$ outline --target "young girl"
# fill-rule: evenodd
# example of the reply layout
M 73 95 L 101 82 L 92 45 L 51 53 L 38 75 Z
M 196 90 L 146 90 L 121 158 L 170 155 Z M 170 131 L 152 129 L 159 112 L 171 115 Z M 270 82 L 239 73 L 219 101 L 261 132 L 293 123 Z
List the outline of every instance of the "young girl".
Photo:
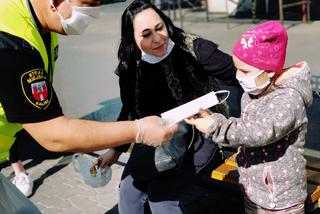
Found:
M 237 70 L 237 78 L 245 92 L 242 97 L 241 104 L 241 118 L 228 118 L 218 113 L 209 114 L 204 111 L 200 111 L 200 118 L 192 118 L 187 120 L 188 123 L 194 125 L 208 137 L 222 146 L 234 146 L 238 147 L 237 163 L 240 176 L 239 182 L 243 188 L 245 195 L 245 205 L 246 213 L 304 213 L 304 201 L 307 195 L 306 184 L 306 161 L 303 156 L 303 149 L 308 120 L 305 109 L 312 104 L 312 93 L 309 68 L 306 62 L 301 62 L 283 70 L 285 60 L 287 41 L 287 34 L 285 29 L 278 21 L 270 21 L 254 27 L 240 37 L 233 49 L 233 60 Z

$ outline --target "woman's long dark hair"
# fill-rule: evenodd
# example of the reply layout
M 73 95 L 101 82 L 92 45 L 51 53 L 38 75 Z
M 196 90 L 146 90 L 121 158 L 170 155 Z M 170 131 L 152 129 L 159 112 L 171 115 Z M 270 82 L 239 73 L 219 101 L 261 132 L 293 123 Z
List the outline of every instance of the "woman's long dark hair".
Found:
M 151 8 L 158 14 L 163 21 L 167 28 L 170 39 L 174 41 L 177 44 L 182 44 L 183 38 L 182 34 L 184 31 L 173 24 L 169 17 L 168 17 L 161 11 L 157 7 L 150 3 L 146 2 L 142 0 L 136 0 L 131 3 L 125 10 L 122 15 L 121 30 L 121 40 L 118 52 L 118 57 L 119 63 L 117 68 L 115 72 L 119 77 L 120 92 L 121 98 L 123 104 L 118 120 L 136 119 L 137 115 L 132 115 L 135 110 L 135 80 L 136 82 L 138 68 L 137 67 L 137 63 L 141 58 L 141 51 L 138 47 L 135 41 L 134 37 L 133 20 L 136 15 L 142 11 L 146 9 Z
M 151 8 L 160 16 L 167 28 L 170 39 L 177 43 L 181 42 L 182 39 L 180 35 L 184 31 L 174 25 L 168 16 L 167 16 L 160 10 L 152 4 L 142 0 L 136 0 L 131 3 L 125 10 L 122 15 L 121 30 L 121 41 L 120 46 L 118 52 L 119 66 L 116 72 L 119 76 L 119 72 L 121 72 L 121 67 L 125 61 L 126 66 L 130 66 L 129 64 L 133 63 L 140 59 L 141 55 L 141 51 L 136 44 L 134 37 L 133 20 L 136 15 L 147 8 Z

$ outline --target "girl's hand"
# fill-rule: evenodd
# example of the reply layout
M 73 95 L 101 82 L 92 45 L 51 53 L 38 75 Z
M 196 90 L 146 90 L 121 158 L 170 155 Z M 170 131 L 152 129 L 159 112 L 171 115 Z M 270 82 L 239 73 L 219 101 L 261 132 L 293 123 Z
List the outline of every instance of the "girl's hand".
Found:
M 185 118 L 185 122 L 191 125 L 194 125 L 200 132 L 207 133 L 208 128 L 212 125 L 214 121 L 212 117 L 210 116 L 210 112 L 206 110 L 200 109 L 199 114 L 196 115 L 190 118 L 186 119 Z

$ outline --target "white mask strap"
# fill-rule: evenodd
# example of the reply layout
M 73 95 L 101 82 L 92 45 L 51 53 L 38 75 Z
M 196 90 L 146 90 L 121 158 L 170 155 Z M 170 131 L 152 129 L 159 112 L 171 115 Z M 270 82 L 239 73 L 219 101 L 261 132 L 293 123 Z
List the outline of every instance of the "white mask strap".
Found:
M 226 101 L 228 98 L 230 94 L 230 91 L 226 90 L 220 90 L 214 93 L 217 94 L 221 94 L 226 93 L 227 95 L 217 104 L 220 104 Z

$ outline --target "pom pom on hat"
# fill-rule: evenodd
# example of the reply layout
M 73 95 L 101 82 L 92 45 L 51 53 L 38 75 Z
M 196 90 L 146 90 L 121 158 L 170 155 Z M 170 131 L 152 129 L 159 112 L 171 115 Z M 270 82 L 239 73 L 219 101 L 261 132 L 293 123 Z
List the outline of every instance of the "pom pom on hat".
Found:
M 252 28 L 241 36 L 234 46 L 233 51 L 232 51 L 235 56 L 245 63 L 262 70 L 269 71 L 277 72 L 282 70 L 285 64 L 287 41 L 287 33 L 285 28 L 277 21 L 269 21 L 262 24 L 256 26 Z

